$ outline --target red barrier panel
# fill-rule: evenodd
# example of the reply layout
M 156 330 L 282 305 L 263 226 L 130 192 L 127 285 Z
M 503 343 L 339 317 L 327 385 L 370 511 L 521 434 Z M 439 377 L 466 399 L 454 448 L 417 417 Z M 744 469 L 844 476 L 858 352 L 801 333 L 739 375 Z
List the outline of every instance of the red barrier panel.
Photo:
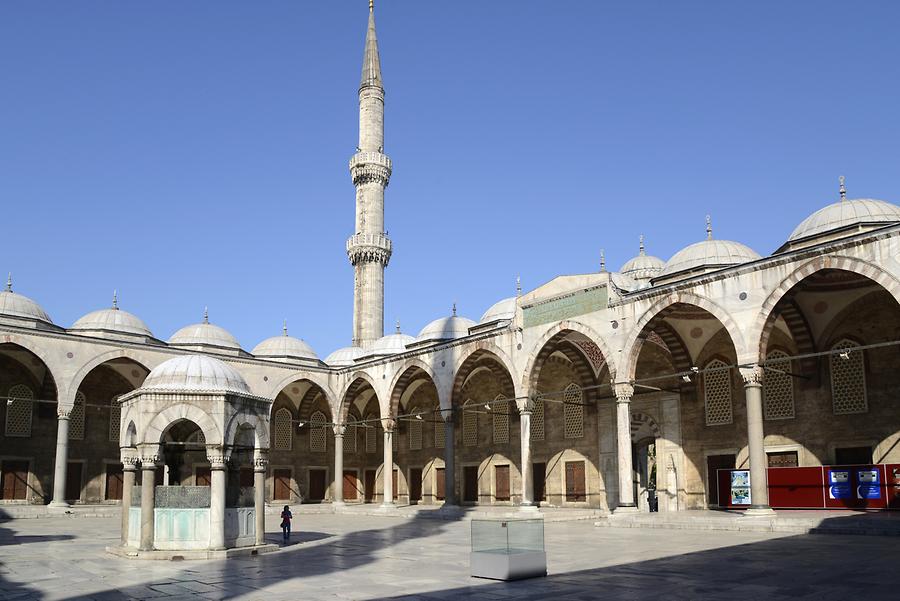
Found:
M 825 489 L 822 467 L 781 467 L 767 469 L 769 497 L 769 505 L 774 508 L 822 508 L 826 505 L 824 499 Z
M 886 494 L 889 508 L 894 509 L 900 509 L 900 464 L 887 464 L 884 466 L 886 474 Z
M 825 478 L 825 507 L 830 508 L 846 508 L 859 509 L 863 508 L 882 509 L 887 507 L 887 495 L 884 465 L 845 465 L 843 466 L 823 466 L 823 471 Z

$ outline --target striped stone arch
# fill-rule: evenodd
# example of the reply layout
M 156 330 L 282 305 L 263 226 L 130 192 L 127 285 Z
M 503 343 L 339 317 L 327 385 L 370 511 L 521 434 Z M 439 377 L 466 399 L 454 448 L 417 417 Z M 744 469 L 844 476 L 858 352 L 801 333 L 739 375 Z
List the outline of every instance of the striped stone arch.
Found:
M 327 402 L 330 406 L 334 406 L 336 397 L 335 393 L 328 384 L 325 378 L 316 373 L 308 371 L 295 371 L 274 382 L 262 396 L 274 400 L 283 389 L 295 382 L 306 381 L 312 384 L 314 388 L 317 387 L 324 393 Z
M 439 402 L 442 402 L 442 387 L 438 386 L 438 381 L 435 377 L 435 373 L 429 365 L 420 359 L 413 358 L 404 362 L 393 378 L 390 384 L 390 415 L 396 417 L 399 413 L 399 407 L 402 396 L 409 385 L 420 379 L 425 378 L 431 382 L 435 387 L 438 393 Z M 449 398 L 447 401 L 449 406 Z
M 730 313 L 711 300 L 688 292 L 675 292 L 660 299 L 644 312 L 635 324 L 629 334 L 623 347 L 623 363 L 621 367 L 621 379 L 626 380 L 634 380 L 638 356 L 648 333 L 656 328 L 659 323 L 679 304 L 690 305 L 704 310 L 717 319 L 729 335 L 738 358 L 744 357 L 746 347 L 745 336 Z
M 232 444 L 239 429 L 245 426 L 254 430 L 255 448 L 266 450 L 270 448 L 270 423 L 267 416 L 252 414 L 236 414 L 231 417 L 226 427 L 225 438 L 224 437 L 225 444 Z
M 633 442 L 639 442 L 645 439 L 652 438 L 656 439 L 661 437 L 661 430 L 653 417 L 647 414 L 640 412 L 635 412 L 631 414 L 630 428 L 631 436 Z
M 60 397 L 60 404 L 66 406 L 74 405 L 76 395 L 83 381 L 92 370 L 107 362 L 117 359 L 128 359 L 138 365 L 149 373 L 154 368 L 168 358 L 154 353 L 143 352 L 137 349 L 115 349 L 93 356 L 79 367 L 74 376 L 70 379 L 66 389 L 66 395 Z
M 764 301 L 748 335 L 748 340 L 755 344 L 753 360 L 764 360 L 769 337 L 774 323 L 778 316 L 774 311 L 779 302 L 790 295 L 794 287 L 808 277 L 822 270 L 829 269 L 848 271 L 868 278 L 888 291 L 900 305 L 900 281 L 895 277 L 881 268 L 864 260 L 843 256 L 821 256 L 810 260 L 802 265 L 785 278 L 779 285 Z
M 692 365 L 692 361 L 686 345 L 678 333 L 666 322 L 660 321 L 654 331 L 664 342 L 672 360 L 672 364 L 675 370 L 679 372 L 691 370 Z
M 493 348 L 479 348 L 460 358 L 454 370 L 454 378 L 451 398 L 453 403 L 461 406 L 464 400 L 462 393 L 464 385 L 470 373 L 481 367 L 485 367 L 495 374 L 501 383 L 502 392 L 506 398 L 512 399 L 517 396 L 514 376 L 510 369 L 510 364 L 505 360 L 503 354 L 497 354 Z
M 191 421 L 199 427 L 203 433 L 207 444 L 223 445 L 224 441 L 223 433 L 210 415 L 195 405 L 184 403 L 179 403 L 168 407 L 157 413 L 139 435 L 138 444 L 161 444 L 164 432 L 174 423 L 181 420 Z
M 346 423 L 346 419 L 350 405 L 356 397 L 366 386 L 370 386 L 374 391 L 375 395 L 375 399 L 379 407 L 380 414 L 384 411 L 380 398 L 377 384 L 371 376 L 364 372 L 359 371 L 353 374 L 340 397 L 340 403 L 337 414 L 338 419 L 341 424 Z M 385 418 L 390 416 L 380 415 L 379 417 Z
M 616 358 L 606 341 L 593 329 L 579 322 L 570 320 L 565 320 L 553 326 L 533 345 L 528 354 L 528 361 L 522 375 L 521 389 L 531 391 L 536 390 L 540 368 L 547 358 L 555 350 L 556 343 L 560 342 L 571 333 L 576 333 L 580 334 L 595 344 L 600 350 L 605 360 L 611 379 L 614 379 L 617 372 Z M 574 363 L 586 373 L 578 373 L 586 381 L 592 381 L 596 379 L 592 358 L 585 352 L 583 347 L 578 346 L 578 360 Z

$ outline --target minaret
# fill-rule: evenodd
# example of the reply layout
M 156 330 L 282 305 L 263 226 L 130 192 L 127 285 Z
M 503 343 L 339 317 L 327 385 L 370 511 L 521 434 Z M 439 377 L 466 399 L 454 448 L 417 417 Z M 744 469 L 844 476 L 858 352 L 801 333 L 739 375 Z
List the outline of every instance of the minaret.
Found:
M 365 348 L 384 335 L 384 271 L 392 254 L 392 246 L 384 227 L 384 191 L 389 182 L 392 166 L 390 158 L 384 154 L 384 93 L 376 34 L 373 4 L 371 0 L 359 94 L 359 141 L 357 152 L 351 159 L 349 165 L 353 183 L 356 188 L 356 233 L 348 239 L 346 246 L 348 256 L 355 270 L 354 281 L 354 306 L 353 345 Z

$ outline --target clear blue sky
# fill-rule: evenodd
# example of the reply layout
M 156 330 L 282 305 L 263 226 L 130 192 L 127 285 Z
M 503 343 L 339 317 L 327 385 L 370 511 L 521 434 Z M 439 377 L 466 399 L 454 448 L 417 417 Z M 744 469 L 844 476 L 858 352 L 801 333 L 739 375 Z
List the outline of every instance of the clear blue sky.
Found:
M 411 335 L 458 302 L 460 313 L 476 319 L 492 302 L 514 293 L 516 273 L 527 291 L 560 274 L 596 271 L 600 247 L 614 270 L 636 253 L 638 234 L 645 233 L 649 252 L 665 258 L 704 236 L 704 215 L 712 213 L 715 237 L 742 241 L 764 255 L 773 251 L 805 216 L 837 198 L 837 177 L 846 174 L 849 194 L 900 202 L 900 2 L 579 2 L 379 0 L 376 11 L 387 98 L 386 150 L 396 165 L 386 199 L 386 224 L 396 248 L 386 276 L 386 329 L 398 318 Z M 0 192 L 2 211 L 0 272 L 13 271 L 16 290 L 35 299 L 64 327 L 89 311 L 106 306 L 117 287 L 122 307 L 142 317 L 160 339 L 199 319 L 208 304 L 212 321 L 234 332 L 246 350 L 280 330 L 282 317 L 323 356 L 351 339 L 352 273 L 343 245 L 353 229 L 354 193 L 346 165 L 357 143 L 357 98 L 367 11 L 366 0 L 233 2 L 5 2 L 0 5 Z

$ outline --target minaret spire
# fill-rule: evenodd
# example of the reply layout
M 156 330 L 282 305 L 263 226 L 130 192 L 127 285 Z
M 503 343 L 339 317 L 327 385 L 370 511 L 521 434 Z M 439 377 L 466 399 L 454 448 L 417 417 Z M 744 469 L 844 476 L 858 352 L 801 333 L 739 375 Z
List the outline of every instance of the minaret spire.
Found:
M 374 3 L 370 1 L 361 78 L 359 90 L 359 139 L 356 153 L 350 160 L 350 170 L 353 183 L 356 188 L 356 218 L 355 233 L 347 241 L 346 250 L 355 273 L 354 298 L 353 345 L 366 348 L 384 334 L 384 272 L 392 253 L 392 244 L 387 234 L 384 222 L 384 191 L 389 182 L 392 170 L 391 160 L 384 152 L 384 92 L 374 15 Z

